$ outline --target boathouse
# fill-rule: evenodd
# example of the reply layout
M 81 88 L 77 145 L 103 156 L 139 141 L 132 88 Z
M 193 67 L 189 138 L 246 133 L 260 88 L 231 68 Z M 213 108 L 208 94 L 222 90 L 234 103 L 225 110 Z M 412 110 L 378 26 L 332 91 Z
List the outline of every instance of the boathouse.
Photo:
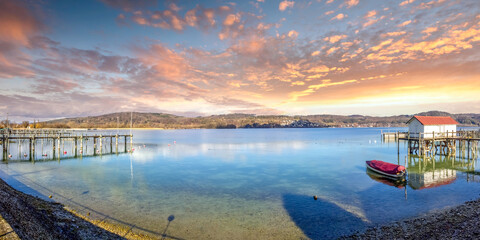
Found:
M 452 118 L 447 116 L 413 116 L 407 123 L 409 126 L 409 137 L 431 138 L 438 137 L 443 137 L 447 136 L 450 132 L 452 134 L 456 132 L 456 125 L 459 123 Z

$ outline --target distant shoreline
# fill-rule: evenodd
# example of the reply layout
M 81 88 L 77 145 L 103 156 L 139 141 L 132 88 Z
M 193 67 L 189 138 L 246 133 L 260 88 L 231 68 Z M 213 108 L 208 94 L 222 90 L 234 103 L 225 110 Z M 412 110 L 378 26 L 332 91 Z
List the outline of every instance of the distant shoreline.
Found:
M 378 127 L 406 127 L 407 123 L 414 115 L 401 115 L 376 117 L 360 115 L 297 115 L 293 116 L 285 115 L 265 115 L 243 114 L 231 114 L 193 117 L 187 117 L 162 113 L 121 112 L 101 115 L 97 116 L 79 117 L 58 119 L 40 122 L 35 121 L 33 122 L 25 121 L 21 123 L 10 123 L 9 127 L 52 128 L 79 128 L 86 129 L 90 128 L 105 129 L 128 129 L 132 127 L 139 129 L 222 129 L 247 128 L 329 128 L 333 127 L 337 128 Z M 480 126 L 480 114 L 475 113 L 457 114 L 452 114 L 445 112 L 431 111 L 415 114 L 422 116 L 450 116 L 458 122 L 460 126 Z M 0 123 L 0 128 L 7 126 L 4 121 Z

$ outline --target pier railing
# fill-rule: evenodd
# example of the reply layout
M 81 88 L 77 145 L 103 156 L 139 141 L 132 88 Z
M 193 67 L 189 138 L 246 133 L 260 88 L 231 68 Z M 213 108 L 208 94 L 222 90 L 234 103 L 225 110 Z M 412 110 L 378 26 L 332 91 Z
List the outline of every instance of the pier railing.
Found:
M 129 152 L 133 150 L 133 134 L 120 134 L 114 130 L 57 129 L 1 129 L 0 134 L 1 138 L 0 143 L 2 147 L 2 160 L 19 160 L 52 159 L 69 158 L 81 156 L 109 154 L 125 152 Z M 129 142 L 130 148 L 127 147 Z
M 397 144 L 397 152 L 400 153 L 400 141 L 404 141 L 408 143 L 408 150 L 409 154 L 416 154 L 422 156 L 433 156 L 437 154 L 452 156 L 455 156 L 458 152 L 458 157 L 467 158 L 475 158 L 479 155 L 479 150 L 478 146 L 480 142 L 480 130 L 459 130 L 455 131 L 438 132 L 416 133 L 407 132 L 383 133 L 382 131 L 382 140 L 386 141 L 390 141 L 394 140 Z

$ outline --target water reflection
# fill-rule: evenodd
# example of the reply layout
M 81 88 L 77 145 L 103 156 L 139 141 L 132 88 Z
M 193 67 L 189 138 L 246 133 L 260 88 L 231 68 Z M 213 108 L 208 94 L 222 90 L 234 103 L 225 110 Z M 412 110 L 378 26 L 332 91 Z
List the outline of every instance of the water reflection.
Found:
M 257 143 L 253 142 L 247 143 L 206 143 L 196 144 L 180 143 L 150 144 L 145 145 L 139 144 L 136 145 L 133 157 L 136 162 L 148 162 L 155 161 L 160 156 L 164 158 L 179 160 L 191 157 L 200 156 L 208 156 L 217 158 L 227 162 L 238 160 L 239 154 L 244 153 L 255 152 L 261 154 L 280 154 L 285 151 L 298 150 L 306 149 L 307 143 L 300 141 L 282 141 L 284 142 L 267 143 Z
M 407 185 L 406 184 L 405 178 L 399 179 L 395 179 L 389 178 L 377 173 L 372 171 L 368 169 L 366 169 L 366 174 L 372 179 L 378 182 L 391 186 L 398 188 L 403 188 Z
M 475 162 L 477 161 L 462 158 L 443 156 L 438 156 L 427 158 L 414 156 L 410 156 L 407 169 L 408 173 L 408 183 L 411 188 L 417 190 L 432 188 L 452 184 L 457 178 L 457 172 L 475 173 Z

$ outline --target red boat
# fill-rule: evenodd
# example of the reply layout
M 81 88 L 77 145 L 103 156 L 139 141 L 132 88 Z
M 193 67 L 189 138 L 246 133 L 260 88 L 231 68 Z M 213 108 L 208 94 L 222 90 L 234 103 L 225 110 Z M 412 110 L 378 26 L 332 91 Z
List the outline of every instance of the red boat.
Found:
M 405 167 L 403 166 L 377 160 L 373 160 L 369 161 L 366 161 L 366 165 L 368 169 L 377 173 L 393 178 L 402 178 L 405 176 L 406 172 Z

